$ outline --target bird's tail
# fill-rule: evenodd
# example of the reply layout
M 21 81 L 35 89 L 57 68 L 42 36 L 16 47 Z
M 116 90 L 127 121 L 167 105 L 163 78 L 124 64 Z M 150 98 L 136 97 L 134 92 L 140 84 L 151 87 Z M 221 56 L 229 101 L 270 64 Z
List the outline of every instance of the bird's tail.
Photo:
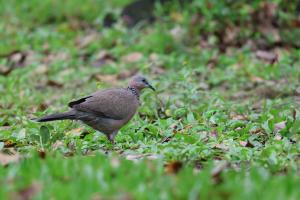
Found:
M 74 114 L 76 114 L 74 110 L 70 110 L 70 111 L 62 113 L 57 113 L 46 116 L 40 118 L 34 119 L 34 121 L 39 122 L 43 122 L 59 120 L 72 119 L 70 120 L 75 119 L 76 119 L 76 115 Z

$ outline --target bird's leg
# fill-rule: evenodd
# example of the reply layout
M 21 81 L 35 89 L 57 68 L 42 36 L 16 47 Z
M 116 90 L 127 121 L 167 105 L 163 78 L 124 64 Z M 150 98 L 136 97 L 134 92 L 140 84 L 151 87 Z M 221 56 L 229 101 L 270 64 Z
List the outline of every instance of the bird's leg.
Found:
M 108 140 L 114 145 L 115 144 L 114 139 L 115 138 L 110 136 L 112 135 L 108 135 Z
M 115 144 L 114 139 L 118 131 L 117 129 L 116 131 L 112 132 L 112 133 L 107 135 L 109 141 L 114 145 Z

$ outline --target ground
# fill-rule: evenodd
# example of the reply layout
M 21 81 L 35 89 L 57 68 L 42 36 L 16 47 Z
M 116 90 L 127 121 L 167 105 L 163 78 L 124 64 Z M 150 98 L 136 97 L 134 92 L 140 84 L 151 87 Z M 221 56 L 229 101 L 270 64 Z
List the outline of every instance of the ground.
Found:
M 84 1 L 75 0 L 65 2 L 46 0 L 42 2 L 34 0 L 0 2 L 0 146 L 0 189 L 0 199 L 14 198 L 27 199 L 124 199 L 300 199 L 299 183 L 300 147 L 300 112 L 299 108 L 300 100 L 300 56 L 298 44 L 285 35 L 294 33 L 298 25 L 294 25 L 288 14 L 280 11 L 281 23 L 288 19 L 292 30 L 274 28 L 271 22 L 273 7 L 281 6 L 281 1 L 262 4 L 255 0 L 252 6 L 237 3 L 239 9 L 228 7 L 224 4 L 193 2 L 192 6 L 173 5 L 167 9 L 158 5 L 155 11 L 156 21 L 148 25 L 140 24 L 134 27 L 127 27 L 119 20 L 109 28 L 101 26 L 106 13 L 111 12 L 117 16 L 129 1 Z M 65 111 L 69 102 L 102 88 L 125 87 L 130 77 L 137 73 L 144 74 L 157 91 L 145 90 L 141 97 L 141 106 L 133 119 L 118 133 L 114 146 L 100 133 L 78 122 L 64 121 L 37 123 L 31 119 L 55 112 Z M 255 13 L 255 26 L 251 25 L 250 13 Z M 195 8 L 199 8 L 204 15 L 198 16 Z M 257 26 L 257 34 L 252 34 L 250 30 Z M 237 18 L 245 22 L 237 23 Z

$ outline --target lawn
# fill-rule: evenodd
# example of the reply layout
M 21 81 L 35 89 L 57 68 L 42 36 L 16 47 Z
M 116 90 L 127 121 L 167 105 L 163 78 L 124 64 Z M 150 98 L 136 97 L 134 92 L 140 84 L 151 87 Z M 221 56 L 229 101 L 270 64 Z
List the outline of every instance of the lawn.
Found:
M 297 40 L 300 36 L 300 23 L 296 3 L 287 4 L 284 0 L 264 2 L 256 0 L 250 4 L 245 0 L 237 2 L 225 1 L 187 1 L 183 4 L 171 2 L 155 4 L 153 14 L 156 20 L 148 24 L 142 21 L 134 26 L 126 26 L 119 17 L 124 6 L 133 1 L 70 0 L 64 1 L 50 0 L 2 1 L 0 8 L 0 199 L 189 199 L 300 199 L 300 83 L 300 44 Z M 157 91 L 144 90 L 141 97 L 141 105 L 136 115 L 116 136 L 113 146 L 104 135 L 79 122 L 73 121 L 61 121 L 38 123 L 31 119 L 52 113 L 66 111 L 68 102 L 85 96 L 97 90 L 112 87 L 126 87 L 130 77 L 138 73 L 145 75 Z M 110 27 L 105 27 L 104 22 L 108 12 L 118 20 Z

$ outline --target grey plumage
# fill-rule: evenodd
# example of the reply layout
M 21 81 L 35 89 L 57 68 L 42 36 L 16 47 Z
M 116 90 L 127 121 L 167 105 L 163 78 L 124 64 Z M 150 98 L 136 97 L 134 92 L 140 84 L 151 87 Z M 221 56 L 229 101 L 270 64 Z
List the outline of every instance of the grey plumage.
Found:
M 114 138 L 120 128 L 126 124 L 135 114 L 139 105 L 139 95 L 141 90 L 147 87 L 154 90 L 154 89 L 143 76 L 134 76 L 130 82 L 127 88 L 110 89 L 102 90 L 96 92 L 88 96 L 75 101 L 69 103 L 70 110 L 64 113 L 53 114 L 43 117 L 36 119 L 37 122 L 42 122 L 58 120 L 63 120 L 67 119 L 72 120 L 79 120 L 90 126 L 95 129 L 105 134 L 111 142 L 114 142 Z

